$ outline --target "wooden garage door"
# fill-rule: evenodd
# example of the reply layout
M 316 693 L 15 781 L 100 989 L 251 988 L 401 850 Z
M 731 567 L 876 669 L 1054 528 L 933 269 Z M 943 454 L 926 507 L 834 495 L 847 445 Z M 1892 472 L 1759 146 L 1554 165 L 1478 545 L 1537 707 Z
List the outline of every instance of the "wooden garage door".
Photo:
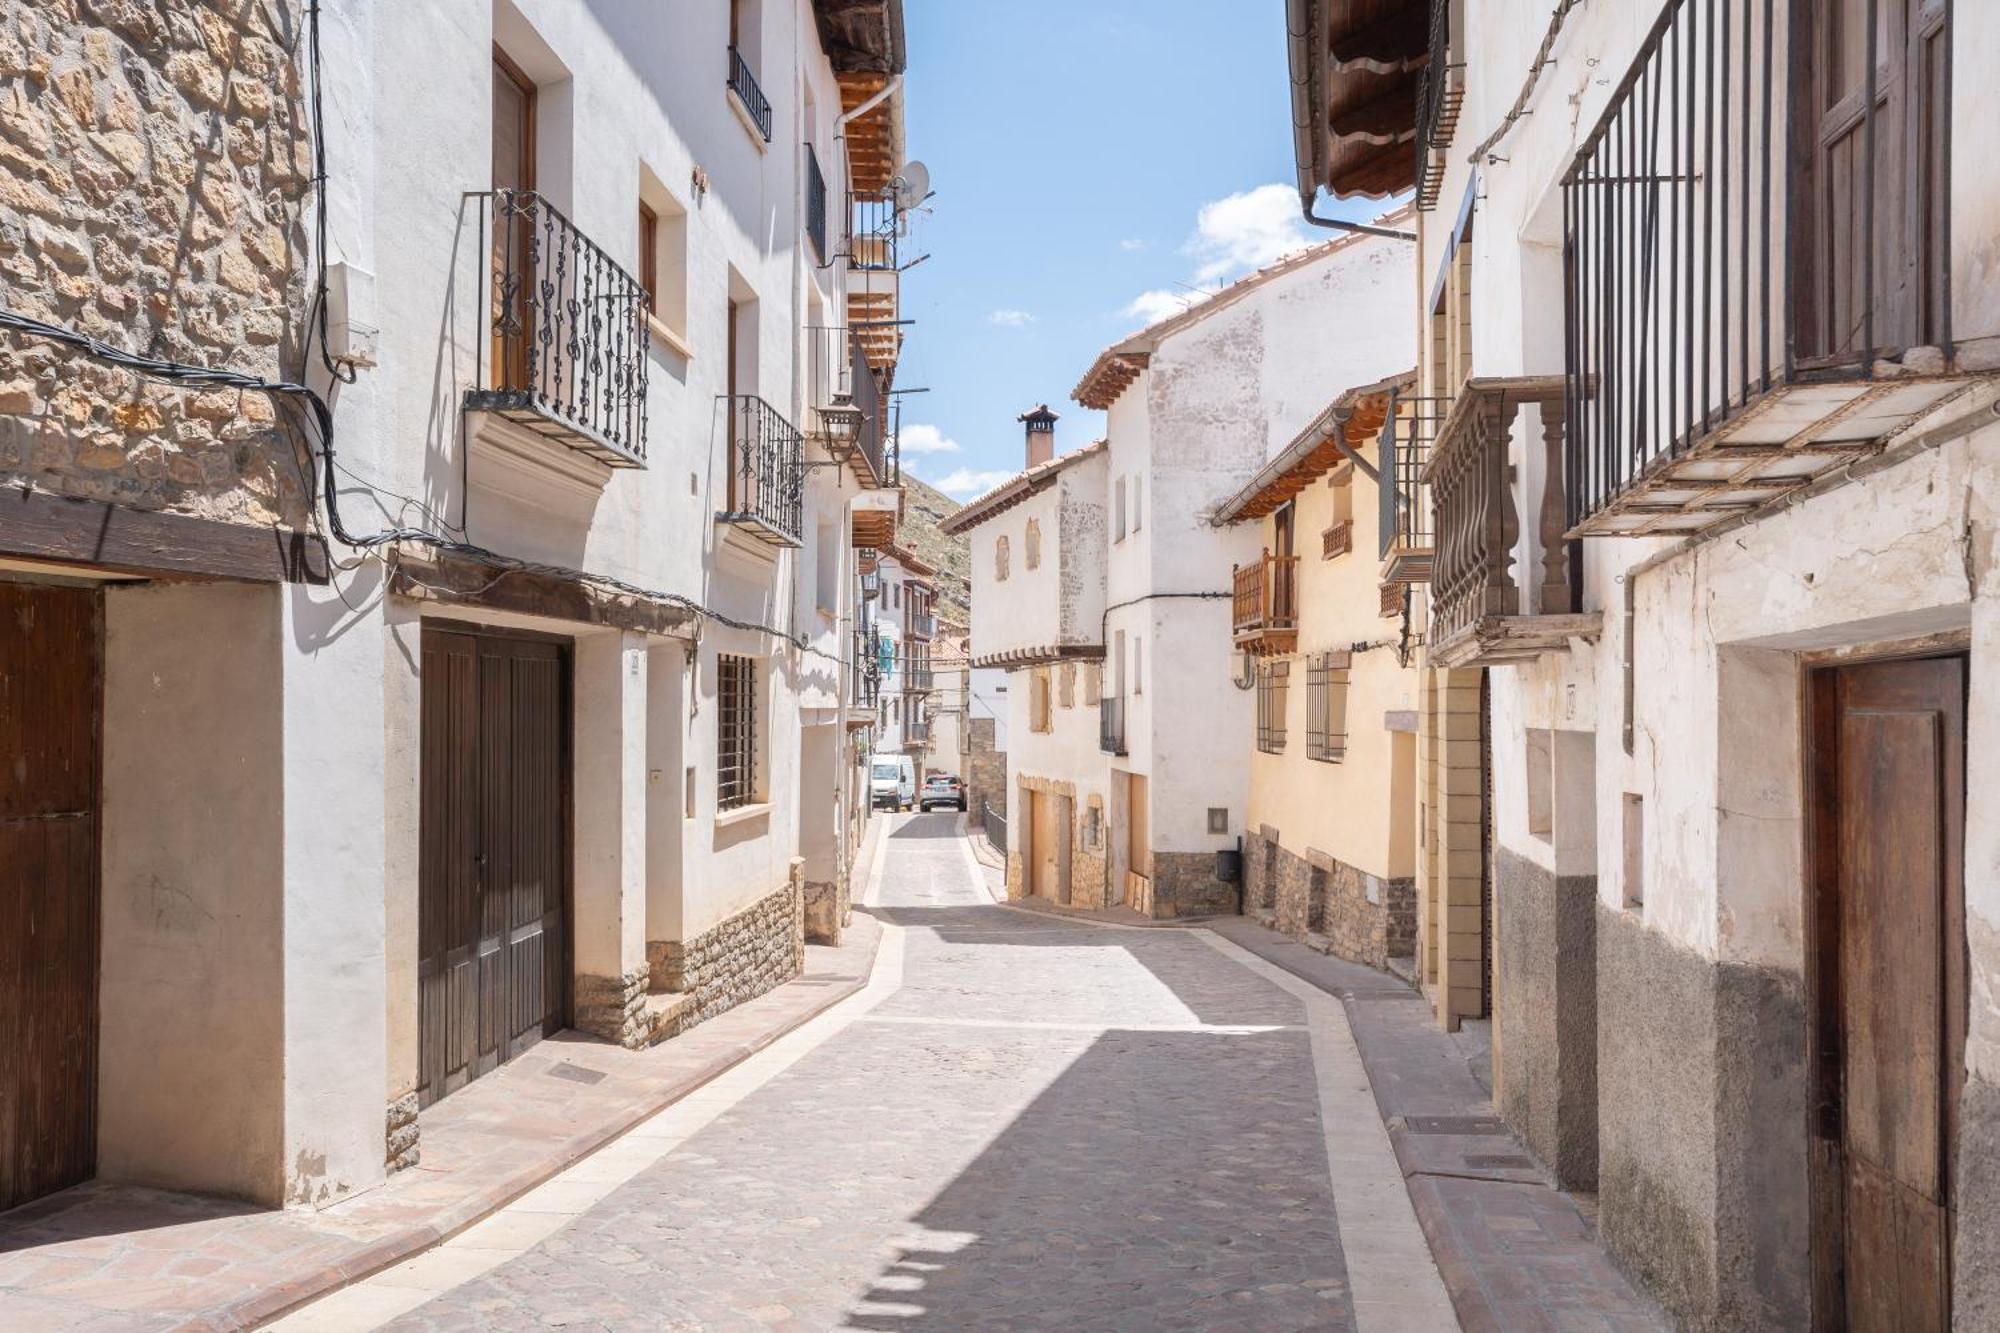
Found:
M 426 1105 L 494 1068 L 561 1027 L 567 1019 L 569 687 L 565 648 L 557 642 L 427 628 L 423 640 L 420 919 L 420 1102 Z
M 0 929 L 0 1208 L 11 1207 L 91 1177 L 95 1166 L 99 923 L 98 799 L 101 635 L 100 594 L 94 589 L 0 582 L 0 756 Z

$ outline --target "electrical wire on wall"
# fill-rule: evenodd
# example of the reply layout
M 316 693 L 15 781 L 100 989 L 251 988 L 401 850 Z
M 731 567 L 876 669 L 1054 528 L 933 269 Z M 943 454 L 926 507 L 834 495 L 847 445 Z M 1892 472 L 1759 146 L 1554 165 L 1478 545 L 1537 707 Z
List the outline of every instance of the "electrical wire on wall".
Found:
M 272 379 L 236 370 L 197 365 L 134 353 L 69 327 L 0 309 L 0 330 L 53 343 L 100 362 L 155 381 L 191 389 L 230 389 L 267 394 L 293 411 L 284 415 L 305 439 L 303 479 L 307 513 L 317 527 L 317 505 L 323 501 L 327 528 L 334 540 L 364 554 L 346 570 L 377 557 L 384 546 L 411 544 L 472 558 L 495 568 L 495 574 L 474 596 L 515 575 L 553 576 L 681 608 L 698 620 L 776 639 L 804 653 L 845 666 L 844 659 L 782 629 L 725 614 L 681 593 L 644 587 L 609 575 L 512 557 L 463 539 L 464 527 L 451 525 L 422 503 L 367 482 L 339 464 L 336 455 L 334 413 L 326 397 L 303 381 L 313 356 L 315 334 L 320 365 L 336 384 L 355 383 L 355 368 L 332 355 L 328 339 L 327 178 L 321 85 L 320 4 L 316 0 L 308 7 L 307 82 L 314 163 L 316 282 L 307 313 L 300 379 Z M 397 525 L 364 534 L 350 531 L 341 514 L 336 470 L 366 490 L 414 505 L 440 526 L 461 533 L 456 538 L 425 528 Z

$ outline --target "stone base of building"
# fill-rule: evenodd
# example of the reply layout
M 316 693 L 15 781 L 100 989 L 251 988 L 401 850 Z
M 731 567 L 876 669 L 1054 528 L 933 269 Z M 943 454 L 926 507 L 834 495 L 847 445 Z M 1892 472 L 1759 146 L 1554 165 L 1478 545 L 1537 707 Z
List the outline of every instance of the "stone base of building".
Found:
M 1216 854 L 1212 852 L 1163 852 L 1152 852 L 1151 915 L 1157 919 L 1207 915 L 1234 914 L 1237 910 L 1237 885 L 1216 878 Z
M 1596 906 L 1600 1233 L 1610 1252 L 1690 1329 L 1789 1329 L 1809 1326 L 1810 1238 L 1806 1132 L 1808 1095 L 1804 993 L 1797 975 L 1704 958 L 1644 926 L 1636 914 Z
M 1598 1164 L 1597 882 L 1595 876 L 1561 876 L 1503 847 L 1495 851 L 1497 984 L 1495 1020 L 1504 1057 L 1495 1091 L 1500 1110 L 1565 1188 L 1595 1190 Z
M 838 946 L 844 929 L 851 917 L 851 901 L 849 884 L 844 880 L 829 881 L 807 881 L 802 889 L 805 940 L 810 943 Z
M 386 1111 L 385 1162 L 387 1173 L 391 1175 L 419 1164 L 421 1160 L 419 1114 L 419 1098 L 417 1092 L 411 1091 L 389 1103 Z
M 2000 1086 L 1969 1072 L 1959 1105 L 1953 1248 L 1953 1315 L 1955 1326 L 1965 1328 L 2000 1328 Z
M 649 969 L 635 969 L 618 978 L 579 974 L 575 980 L 574 1007 L 574 1026 L 579 1030 L 630 1049 L 641 1049 L 654 1039 L 646 1013 L 646 1000 L 649 978 Z
M 1274 928 L 1339 957 L 1387 971 L 1390 957 L 1405 958 L 1414 956 L 1416 916 L 1414 879 L 1406 877 L 1384 879 L 1309 848 L 1303 856 L 1283 846 L 1268 832 L 1245 849 L 1244 911 L 1267 920 Z
M 796 862 L 786 885 L 715 926 L 684 941 L 649 941 L 650 983 L 654 1000 L 664 994 L 684 996 L 684 1000 L 653 1024 L 652 1040 L 668 1038 L 768 991 L 798 975 L 804 966 L 805 916 L 802 879 Z

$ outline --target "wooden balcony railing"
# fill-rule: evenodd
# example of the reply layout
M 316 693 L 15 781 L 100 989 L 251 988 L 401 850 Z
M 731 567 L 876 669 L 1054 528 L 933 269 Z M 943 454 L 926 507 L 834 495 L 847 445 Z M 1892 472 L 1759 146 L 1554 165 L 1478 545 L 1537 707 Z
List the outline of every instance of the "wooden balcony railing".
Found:
M 478 386 L 465 392 L 466 409 L 491 412 L 614 467 L 643 467 L 646 453 L 648 363 L 647 294 L 640 283 L 548 201 L 532 191 L 501 189 L 469 196 L 478 199 L 481 237 L 491 268 L 492 338 Z
M 1296 645 L 1298 627 L 1297 578 L 1298 556 L 1294 555 L 1273 555 L 1267 548 L 1256 562 L 1232 567 L 1233 598 L 1232 629 L 1236 644 L 1255 653 L 1288 652 Z
M 1561 468 L 1566 385 L 1560 376 L 1469 379 L 1441 428 L 1425 474 L 1435 508 L 1437 547 L 1431 581 L 1429 652 L 1434 666 L 1488 665 L 1524 659 L 1565 647 L 1572 637 L 1595 637 L 1598 617 L 1574 614 Z M 1534 594 L 1534 614 L 1524 614 L 1526 600 L 1513 571 L 1521 528 L 1515 492 L 1515 471 L 1508 461 L 1509 435 L 1521 407 L 1539 407 L 1544 465 L 1537 526 L 1542 569 Z

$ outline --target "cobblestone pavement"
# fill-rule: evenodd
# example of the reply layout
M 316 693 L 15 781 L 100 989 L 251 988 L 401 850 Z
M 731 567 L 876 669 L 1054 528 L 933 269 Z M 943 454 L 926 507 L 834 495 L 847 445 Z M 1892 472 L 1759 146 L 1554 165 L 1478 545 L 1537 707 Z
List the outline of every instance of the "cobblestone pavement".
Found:
M 1017 912 L 991 903 L 948 814 L 898 818 L 887 843 L 878 914 L 900 933 L 901 985 L 532 1247 L 416 1306 L 392 1325 L 402 1329 L 1138 1329 L 1273 1330 L 1353 1328 L 1356 1321 L 1327 1161 L 1344 1153 L 1335 1124 L 1324 1133 L 1306 1001 L 1192 931 L 1116 930 Z M 1363 1328 L 1442 1328 L 1431 1318 L 1363 1319 Z M 1401 1258 L 1430 1272 L 1427 1252 Z

